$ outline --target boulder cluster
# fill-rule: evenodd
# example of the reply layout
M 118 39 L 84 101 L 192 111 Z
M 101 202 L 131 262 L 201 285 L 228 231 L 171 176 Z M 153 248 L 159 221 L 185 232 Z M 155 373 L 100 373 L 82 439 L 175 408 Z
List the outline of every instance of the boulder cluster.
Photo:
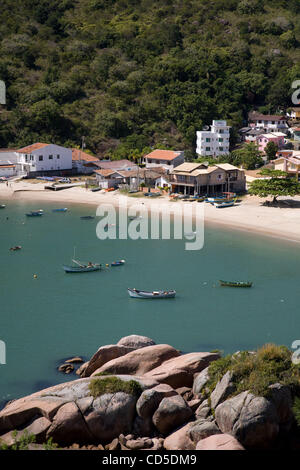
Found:
M 90 360 L 79 367 L 76 372 L 81 377 L 76 380 L 51 387 L 9 403 L 0 412 L 0 443 L 10 446 L 25 432 L 35 436 L 36 444 L 44 443 L 50 438 L 61 447 L 73 449 L 124 450 L 148 449 L 153 450 L 223 450 L 268 449 L 273 448 L 280 437 L 288 435 L 294 423 L 291 392 L 288 387 L 277 384 L 271 386 L 271 398 L 258 397 L 246 391 L 232 397 L 233 386 L 230 372 L 225 373 L 208 397 L 206 385 L 209 380 L 209 364 L 221 357 L 215 352 L 199 352 L 183 354 L 172 346 L 164 344 L 157 345 L 153 340 L 142 336 L 133 335 L 121 339 L 117 344 L 100 347 Z M 119 391 L 92 396 L 90 385 L 91 381 L 101 381 L 113 376 L 125 382 L 135 380 L 139 385 L 140 395 Z

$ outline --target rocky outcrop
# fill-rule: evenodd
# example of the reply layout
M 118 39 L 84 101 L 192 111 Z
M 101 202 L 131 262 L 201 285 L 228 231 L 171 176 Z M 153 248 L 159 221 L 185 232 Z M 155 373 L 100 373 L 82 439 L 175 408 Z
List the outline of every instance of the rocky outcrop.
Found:
M 121 338 L 117 344 L 119 346 L 127 347 L 132 349 L 133 350 L 134 350 L 149 346 L 152 346 L 156 344 L 153 340 L 147 337 L 138 335 L 131 335 L 129 336 Z
M 193 387 L 194 374 L 200 372 L 207 367 L 209 363 L 219 358 L 219 354 L 215 353 L 196 353 L 184 354 L 166 361 L 158 367 L 154 368 L 144 375 L 152 377 L 160 383 L 166 383 L 175 388 L 184 387 L 182 386 Z
M 247 391 L 225 401 L 218 406 L 215 411 L 216 422 L 218 426 L 223 433 L 228 433 L 234 436 L 241 444 L 247 448 L 269 448 L 276 438 L 279 432 L 279 420 L 276 408 L 272 402 L 263 397 L 256 397 Z
M 159 432 L 163 435 L 167 435 L 173 431 L 178 427 L 181 426 L 189 421 L 193 415 L 192 410 L 188 406 L 185 401 L 181 396 L 177 395 L 172 397 L 165 398 L 160 402 L 159 406 L 153 415 L 152 421 L 155 426 Z
M 197 447 L 196 445 L 196 450 L 232 450 L 230 451 L 237 450 L 245 450 L 243 446 L 232 436 L 228 434 L 218 434 L 206 438 L 198 442 Z
M 169 386 L 165 384 L 161 384 L 155 387 L 144 391 L 138 399 L 136 407 L 138 416 L 145 419 L 151 418 L 158 407 L 163 398 L 169 397 L 177 395 L 176 391 Z
M 171 434 L 164 440 L 164 444 L 163 445 L 166 450 L 195 450 L 195 443 L 190 439 L 189 434 L 190 422 L 189 424 L 185 425 Z
M 161 365 L 162 363 L 180 355 L 179 351 L 168 345 L 154 345 L 141 348 L 128 353 L 124 356 L 111 360 L 95 371 L 92 375 L 94 375 L 100 372 L 104 372 L 114 374 L 119 374 L 144 375 L 151 370 Z
M 204 439 L 212 435 L 218 434 L 222 433 L 216 424 L 216 423 L 213 419 L 212 415 L 210 418 L 204 419 L 199 419 L 191 424 L 189 431 L 189 436 L 192 441 L 196 444 L 202 439 Z
M 235 391 L 235 387 L 231 380 L 232 378 L 232 372 L 228 371 L 217 384 L 210 396 L 211 402 L 211 407 L 214 409 L 222 402 L 232 393 Z
M 209 379 L 209 372 L 208 374 L 209 367 L 207 367 L 198 374 L 196 376 L 194 379 L 193 386 L 193 393 L 195 396 L 199 396 L 204 388 Z

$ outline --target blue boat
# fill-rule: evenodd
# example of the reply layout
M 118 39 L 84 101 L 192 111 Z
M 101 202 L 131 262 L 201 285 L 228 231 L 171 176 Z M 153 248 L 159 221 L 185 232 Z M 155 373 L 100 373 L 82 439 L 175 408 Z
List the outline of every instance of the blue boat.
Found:
M 83 264 L 75 260 L 72 260 L 73 262 L 77 264 L 77 266 L 73 266 L 63 265 L 63 268 L 66 273 L 73 273 L 88 272 L 99 271 L 101 268 L 101 264 L 95 264 L 90 262 L 87 264 Z
M 81 216 L 80 219 L 85 220 L 91 220 L 95 218 L 94 216 Z
M 65 212 L 69 209 L 65 208 L 60 208 L 56 209 L 53 209 L 52 212 Z
M 220 202 L 214 204 L 216 208 L 221 208 L 234 206 L 235 204 L 235 200 L 230 200 L 232 201 Z
M 111 266 L 120 266 L 125 264 L 125 260 L 121 260 L 119 261 L 118 261 L 111 263 Z

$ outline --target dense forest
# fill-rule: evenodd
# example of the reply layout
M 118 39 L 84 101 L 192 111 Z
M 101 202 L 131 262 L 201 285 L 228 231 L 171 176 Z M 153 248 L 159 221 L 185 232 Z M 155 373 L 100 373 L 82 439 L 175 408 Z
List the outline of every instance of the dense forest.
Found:
M 88 149 L 96 154 L 122 158 L 137 155 L 150 147 L 185 149 L 188 157 L 193 158 L 195 150 L 195 132 L 210 124 L 213 119 L 227 119 L 234 131 L 244 124 L 249 109 L 270 113 L 280 112 L 291 106 L 291 83 L 300 77 L 300 0 L 50 0 L 0 0 L 0 79 L 5 81 L 7 88 L 7 104 L 0 107 L 0 147 L 20 147 L 37 141 L 52 142 L 69 146 L 80 146 L 83 135 Z

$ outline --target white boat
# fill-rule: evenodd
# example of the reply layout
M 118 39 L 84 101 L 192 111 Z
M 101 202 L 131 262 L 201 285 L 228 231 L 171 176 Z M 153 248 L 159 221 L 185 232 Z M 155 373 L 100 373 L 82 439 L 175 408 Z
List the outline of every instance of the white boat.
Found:
M 157 291 L 151 291 L 153 292 L 138 290 L 134 288 L 128 288 L 128 292 L 130 296 L 130 297 L 135 298 L 152 299 L 156 298 L 154 299 L 161 298 L 159 299 L 166 298 L 174 298 L 176 294 L 176 290 L 161 291 L 163 290 Z

